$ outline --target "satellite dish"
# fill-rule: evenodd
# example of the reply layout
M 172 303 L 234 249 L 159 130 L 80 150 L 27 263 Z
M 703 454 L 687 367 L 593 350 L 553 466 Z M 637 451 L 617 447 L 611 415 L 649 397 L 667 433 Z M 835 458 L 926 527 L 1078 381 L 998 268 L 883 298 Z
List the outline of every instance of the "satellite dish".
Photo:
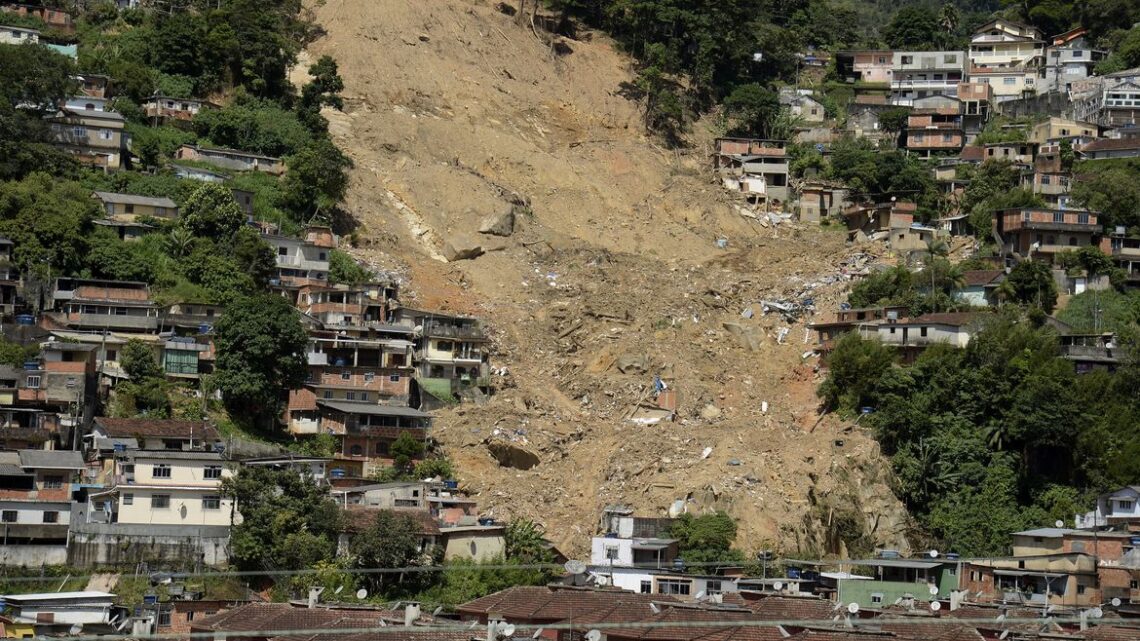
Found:
M 596 629 L 591 629 L 586 633 L 585 637 L 586 641 L 601 641 L 602 635 L 600 631 Z
M 364 600 L 368 595 L 368 590 L 361 588 L 355 594 L 356 598 L 360 600 Z
M 1058 528 L 1062 528 L 1064 525 L 1064 521 L 1059 519 L 1057 520 L 1056 520 L 1054 525 Z
M 344 586 L 342 585 L 338 585 L 334 591 L 334 594 L 340 594 L 342 591 Z
M 441 611 L 442 611 L 444 606 L 440 605 L 433 611 L 432 615 L 433 617 L 438 616 Z
M 659 614 L 661 611 L 659 607 L 656 603 L 650 603 L 649 606 L 651 610 L 654 614 Z
M 858 603 L 852 601 L 847 607 L 848 613 L 853 614 L 857 614 L 860 608 Z
M 939 554 L 940 553 L 936 550 L 930 550 L 928 553 L 931 559 L 932 558 L 938 558 Z
M 699 600 L 706 596 L 706 592 L 703 590 L 699 591 L 698 591 L 694 598 L 696 599 L 694 600 Z
M 1120 598 L 1116 597 L 1114 597 L 1110 602 L 1113 607 L 1118 607 L 1120 606 L 1122 602 Z
M 776 581 L 773 585 L 774 590 L 778 591 L 782 590 L 784 586 L 782 582 L 780 581 Z
M 540 627 L 533 633 L 532 638 L 534 639 L 538 639 L 542 634 L 544 630 L 544 628 Z
M 999 624 L 1000 623 L 1005 621 L 1006 615 L 1004 613 L 997 615 L 996 620 Z
M 77 635 L 81 633 L 83 628 L 82 624 L 76 623 L 71 626 L 69 631 L 71 635 Z
M 1099 607 L 1094 607 L 1089 613 L 1090 616 L 1095 619 L 1103 618 L 1103 610 Z
M 932 612 L 936 612 L 940 611 L 941 607 L 941 603 L 938 601 L 932 601 L 929 607 Z
M 564 565 L 564 569 L 569 573 L 573 575 L 580 575 L 586 572 L 587 568 L 586 564 L 580 560 L 573 559 L 567 561 Z
M 938 595 L 939 591 L 939 590 L 938 586 L 934 585 L 930 585 L 928 590 L 930 595 L 934 596 Z
M 516 630 L 515 625 L 508 623 L 503 623 L 500 628 L 500 633 L 502 637 L 507 638 L 512 638 Z
M 1009 630 L 1005 630 L 999 635 L 999 639 L 1002 640 L 1006 639 L 1009 635 Z

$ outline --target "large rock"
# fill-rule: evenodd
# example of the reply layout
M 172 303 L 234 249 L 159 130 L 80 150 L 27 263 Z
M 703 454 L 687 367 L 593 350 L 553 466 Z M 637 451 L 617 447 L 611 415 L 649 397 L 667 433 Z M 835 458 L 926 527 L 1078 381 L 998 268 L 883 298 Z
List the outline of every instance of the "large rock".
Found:
M 643 355 L 637 355 L 625 354 L 618 358 L 615 363 L 618 370 L 624 374 L 644 374 L 648 372 L 650 366 L 649 359 Z
M 443 253 L 444 258 L 449 262 L 474 259 L 485 253 L 485 249 L 479 239 L 473 237 L 465 234 L 458 234 L 448 238 L 444 244 Z
M 511 206 L 496 214 L 493 214 L 483 219 L 479 229 L 479 233 L 503 237 L 509 236 L 513 233 L 515 224 L 515 207 Z
M 723 328 L 739 340 L 742 346 L 751 351 L 758 351 L 760 344 L 760 340 L 753 329 L 734 322 L 723 322 Z
M 524 470 L 528 470 L 538 465 L 540 461 L 538 455 L 518 445 L 502 441 L 494 441 L 487 445 L 489 452 L 501 466 Z

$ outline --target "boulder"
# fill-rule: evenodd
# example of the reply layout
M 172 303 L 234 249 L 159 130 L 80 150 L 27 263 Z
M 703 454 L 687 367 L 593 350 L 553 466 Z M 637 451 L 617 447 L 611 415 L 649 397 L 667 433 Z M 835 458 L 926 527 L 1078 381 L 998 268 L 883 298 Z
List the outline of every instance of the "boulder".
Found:
M 511 443 L 500 441 L 494 441 L 487 445 L 488 450 L 500 466 L 523 470 L 528 470 L 538 465 L 540 461 L 538 455 L 525 448 Z
M 618 370 L 624 374 L 644 374 L 648 372 L 650 366 L 649 359 L 643 355 L 638 355 L 626 354 L 618 358 L 615 363 Z
M 485 253 L 485 249 L 478 239 L 467 235 L 460 234 L 448 238 L 444 244 L 443 253 L 444 258 L 449 262 L 474 259 Z
M 758 351 L 760 344 L 760 340 L 753 329 L 734 322 L 723 322 L 724 329 L 737 338 L 741 345 L 750 351 Z
M 515 207 L 512 206 L 496 214 L 493 214 L 484 218 L 478 231 L 482 234 L 486 234 L 503 237 L 508 237 L 513 233 L 515 224 Z
M 722 413 L 721 410 L 714 405 L 708 404 L 703 407 L 700 411 L 700 417 L 705 420 L 711 421 L 720 417 Z

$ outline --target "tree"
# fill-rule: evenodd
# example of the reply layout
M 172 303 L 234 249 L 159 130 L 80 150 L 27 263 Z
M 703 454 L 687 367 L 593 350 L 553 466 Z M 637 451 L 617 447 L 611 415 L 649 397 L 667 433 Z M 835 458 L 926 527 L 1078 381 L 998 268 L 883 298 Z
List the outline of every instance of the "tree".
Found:
M 304 85 L 297 107 L 298 119 L 315 135 L 324 135 L 327 131 L 327 122 L 320 114 L 321 107 L 326 105 L 338 109 L 343 109 L 343 100 L 340 95 L 345 85 L 338 73 L 337 64 L 331 56 L 325 55 L 309 68 L 310 81 Z
M 1010 284 L 1013 294 L 1013 301 L 1023 304 L 1036 306 L 1046 313 L 1051 313 L 1056 303 L 1057 295 L 1056 285 L 1050 267 L 1043 262 L 1032 260 L 1023 260 L 1012 269 L 1006 279 Z
M 282 296 L 260 295 L 242 299 L 231 305 L 216 325 L 217 369 L 214 380 L 223 394 L 227 407 L 234 416 L 249 420 L 266 428 L 281 414 L 284 391 L 299 388 L 306 375 L 306 353 L 308 338 L 295 309 Z
M 290 112 L 273 102 L 243 97 L 223 109 L 202 110 L 194 118 L 193 127 L 196 134 L 215 144 L 273 156 L 282 156 L 295 153 L 312 140 L 312 135 L 294 113 Z
M 34 173 L 17 182 L 0 183 L 0 234 L 15 243 L 14 262 L 29 274 L 54 276 L 76 274 L 83 268 L 93 221 L 99 209 L 96 203 L 90 196 L 90 191 L 78 183 L 57 180 L 45 173 Z
M 504 544 L 506 557 L 509 561 L 522 564 L 540 564 L 553 562 L 553 556 L 549 550 L 542 527 L 533 521 L 522 519 L 514 519 L 508 523 L 504 533 Z
M 678 540 L 679 555 L 687 562 L 696 564 L 721 563 L 727 565 L 744 560 L 739 550 L 732 549 L 737 530 L 736 522 L 724 511 L 694 517 L 690 514 L 683 514 L 672 524 L 669 531 L 670 536 Z M 716 569 L 702 566 L 695 570 L 702 573 L 708 573 Z
M 356 285 L 368 282 L 373 275 L 353 259 L 351 255 L 343 251 L 334 249 L 330 252 L 329 259 L 330 266 L 329 271 L 329 283 L 339 284 Z
M 883 38 L 892 49 L 913 50 L 929 50 L 936 49 L 941 39 L 942 28 L 938 15 L 932 7 L 921 5 L 908 5 L 898 10 L 883 31 Z
M 267 288 L 269 281 L 277 272 L 276 256 L 273 249 L 267 242 L 263 240 L 253 228 L 244 225 L 233 237 L 233 256 L 239 268 L 251 278 L 256 288 L 263 290 Z
M 897 134 L 905 130 L 907 126 L 910 113 L 910 110 L 904 107 L 895 107 L 883 111 L 879 116 L 879 120 L 880 126 L 884 131 Z
M 736 120 L 737 124 L 732 130 L 733 134 L 755 137 L 768 137 L 770 127 L 780 108 L 777 95 L 756 83 L 751 83 L 736 88 L 724 101 L 726 112 Z
M 411 470 L 413 461 L 422 457 L 425 449 L 423 442 L 412 436 L 410 432 L 402 431 L 393 443 L 390 448 L 395 468 L 402 473 L 406 473 Z
M 1140 165 L 1130 161 L 1126 164 L 1098 167 L 1091 163 L 1083 163 L 1076 171 L 1084 175 L 1082 179 L 1073 181 L 1072 186 L 1072 199 L 1081 206 L 1100 213 L 1098 221 L 1109 229 L 1117 225 L 1132 228 L 1140 228 L 1140 181 L 1135 180 L 1136 172 Z
M 644 123 L 647 131 L 659 134 L 672 146 L 680 144 L 681 135 L 685 129 L 685 110 L 678 92 L 677 83 L 670 78 L 670 74 L 677 64 L 675 57 L 663 44 L 653 44 L 646 48 L 644 61 L 634 84 L 636 89 L 645 100 L 644 115 Z
M 245 217 L 234 198 L 229 188 L 220 183 L 204 182 L 193 191 L 183 204 L 181 211 L 182 224 L 195 236 L 220 240 L 228 240 L 245 224 Z
M 874 404 L 876 386 L 879 380 L 893 364 L 895 359 L 894 351 L 875 340 L 864 339 L 855 332 L 850 332 L 840 338 L 827 358 L 828 376 L 817 391 L 827 408 L 853 410 Z
M 325 490 L 312 480 L 292 470 L 276 470 L 265 467 L 242 467 L 236 475 L 223 480 L 223 494 L 234 501 L 235 509 L 241 513 L 242 521 L 231 526 L 230 559 L 241 571 L 299 570 L 313 567 L 316 563 L 333 559 L 336 553 L 338 536 L 341 530 L 340 510 Z
M 345 195 L 348 185 L 347 171 L 353 164 L 330 140 L 319 138 L 308 143 L 295 154 L 287 158 L 288 169 L 283 184 L 285 205 L 303 222 L 320 211 L 327 212 L 333 210 Z
M 433 562 L 432 551 L 421 549 L 422 528 L 418 520 L 409 515 L 388 510 L 378 511 L 373 522 L 352 537 L 350 549 L 359 568 L 400 568 L 429 565 Z M 382 573 L 371 573 L 365 576 L 375 592 L 382 594 L 389 593 L 396 584 L 407 579 L 417 582 L 423 582 L 426 573 L 415 572 L 406 574 Z
M 160 378 L 164 375 L 152 348 L 139 339 L 130 339 L 123 348 L 120 358 L 121 367 L 131 380 L 139 382 L 152 378 Z

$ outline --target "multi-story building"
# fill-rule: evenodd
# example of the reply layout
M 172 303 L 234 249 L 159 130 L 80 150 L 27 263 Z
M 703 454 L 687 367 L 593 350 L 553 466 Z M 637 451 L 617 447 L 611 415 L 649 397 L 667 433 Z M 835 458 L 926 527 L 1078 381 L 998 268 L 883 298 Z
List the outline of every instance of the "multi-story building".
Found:
M 72 154 L 81 163 L 111 171 L 117 171 L 123 167 L 123 156 L 129 145 L 129 137 L 125 131 L 125 120 L 119 113 L 94 109 L 75 110 L 64 108 L 48 118 L 52 138 L 55 145 Z
M 1105 52 L 1092 47 L 1088 40 L 1086 28 L 1080 27 L 1053 37 L 1051 45 L 1047 47 L 1044 71 L 1044 82 L 1043 91 L 1054 91 L 1068 93 L 1072 90 L 1073 83 L 1092 76 L 1095 65 L 1105 57 Z
M 1111 127 L 1134 126 L 1140 123 L 1140 67 L 1124 71 L 1106 75 L 1101 82 L 1099 100 L 1095 106 L 1099 111 L 1097 120 L 1099 124 Z
M 1075 147 L 1085 144 L 1099 138 L 1099 128 L 1097 124 L 1057 117 L 1051 117 L 1044 121 L 1034 125 L 1029 129 L 1028 141 L 1041 145 L 1059 143 L 1063 140 L 1068 140 Z
M 1107 251 L 1112 257 L 1119 268 L 1123 270 L 1127 284 L 1131 287 L 1140 287 L 1140 239 L 1127 237 L 1127 228 L 1122 226 L 1116 226 L 1108 239 L 1108 248 L 1104 247 L 1104 241 L 1102 241 L 1102 249 Z
M 0 549 L 0 565 L 31 565 L 37 563 L 66 564 L 66 546 L 71 513 L 72 494 L 82 481 L 81 474 L 85 468 L 81 455 L 76 451 L 22 450 L 0 452 L 0 466 L 5 470 L 0 476 L 0 525 L 5 543 Z
M 1098 245 L 1097 238 L 1101 231 L 1097 213 L 1084 210 L 1055 210 L 1040 208 L 1017 208 L 995 212 L 995 231 L 1002 240 L 1004 254 L 1024 259 L 1031 258 L 1052 262 L 1062 252 L 1075 250 L 1081 247 Z
M 1066 170 L 1063 166 L 1059 145 L 1055 143 L 1048 143 L 1039 147 L 1031 170 L 1023 172 L 1021 177 L 1022 187 L 1028 189 L 1042 198 L 1051 209 L 1063 209 L 1069 207 L 1069 195 L 1072 184 L 1072 178 L 1071 171 Z
M 942 152 L 957 153 L 965 145 L 965 136 L 960 115 L 960 104 L 953 105 L 916 109 L 908 116 L 905 145 L 907 149 L 927 157 Z M 957 99 L 940 98 L 944 101 L 952 100 L 956 103 Z
M 471 386 L 486 386 L 484 379 L 489 375 L 489 340 L 479 320 L 475 318 L 399 307 L 396 311 L 397 324 L 415 328 L 418 338 L 415 355 L 415 364 L 421 384 L 424 379 L 444 379 L 450 381 L 453 389 Z
M 972 82 L 989 83 L 993 89 L 995 102 L 999 102 L 1035 95 L 1038 91 L 1039 72 L 1045 63 L 1045 44 L 1041 32 L 1036 28 L 1003 19 L 995 19 L 976 30 L 972 38 L 969 50 L 970 66 L 968 74 Z
M 150 298 L 149 287 L 146 283 L 92 279 L 60 278 L 55 281 L 53 296 L 55 312 L 46 316 L 45 322 L 49 322 L 61 328 L 88 330 L 108 330 L 144 334 L 157 333 L 159 308 Z
M 836 54 L 836 63 L 840 76 L 853 82 L 888 85 L 892 80 L 892 71 L 894 67 L 894 52 L 889 50 L 864 50 L 862 51 L 844 51 Z
M 325 285 L 328 280 L 330 247 L 292 237 L 279 235 L 263 235 L 263 239 L 275 249 L 278 272 L 275 281 L 271 283 L 275 288 L 287 293 L 292 301 L 296 302 L 299 288 L 308 285 Z
M 233 501 L 221 493 L 222 480 L 233 475 L 232 469 L 219 452 L 186 450 L 133 450 L 115 456 L 110 488 L 90 494 L 87 512 L 88 522 L 190 526 L 229 526 L 233 515 Z
M 40 31 L 33 29 L 0 24 L 0 44 L 38 44 L 40 37 Z
M 19 271 L 16 267 L 13 254 L 15 245 L 10 239 L 0 237 L 0 315 L 9 316 L 15 313 L 21 283 Z
M 964 81 L 967 64 L 966 51 L 937 51 L 923 52 L 903 51 L 893 53 L 890 86 L 892 104 L 903 106 L 912 106 L 915 99 L 938 95 L 957 96 L 959 84 Z
M 989 143 L 982 145 L 984 161 L 999 161 L 1008 162 L 1023 168 L 1032 167 L 1036 154 L 1037 147 L 1036 143 L 1022 142 L 1002 142 L 1000 143 Z
M 744 179 L 755 177 L 763 180 L 757 184 L 762 185 L 764 191 L 757 196 L 768 202 L 787 203 L 789 198 L 788 181 L 789 170 L 785 141 L 739 138 L 717 138 L 716 143 L 717 152 L 714 156 L 714 167 L 723 176 Z
M 993 89 L 989 84 L 977 82 L 964 82 L 959 84 L 957 94 L 961 107 L 962 122 L 967 144 L 972 144 L 976 138 L 982 131 L 988 121 L 993 101 Z

